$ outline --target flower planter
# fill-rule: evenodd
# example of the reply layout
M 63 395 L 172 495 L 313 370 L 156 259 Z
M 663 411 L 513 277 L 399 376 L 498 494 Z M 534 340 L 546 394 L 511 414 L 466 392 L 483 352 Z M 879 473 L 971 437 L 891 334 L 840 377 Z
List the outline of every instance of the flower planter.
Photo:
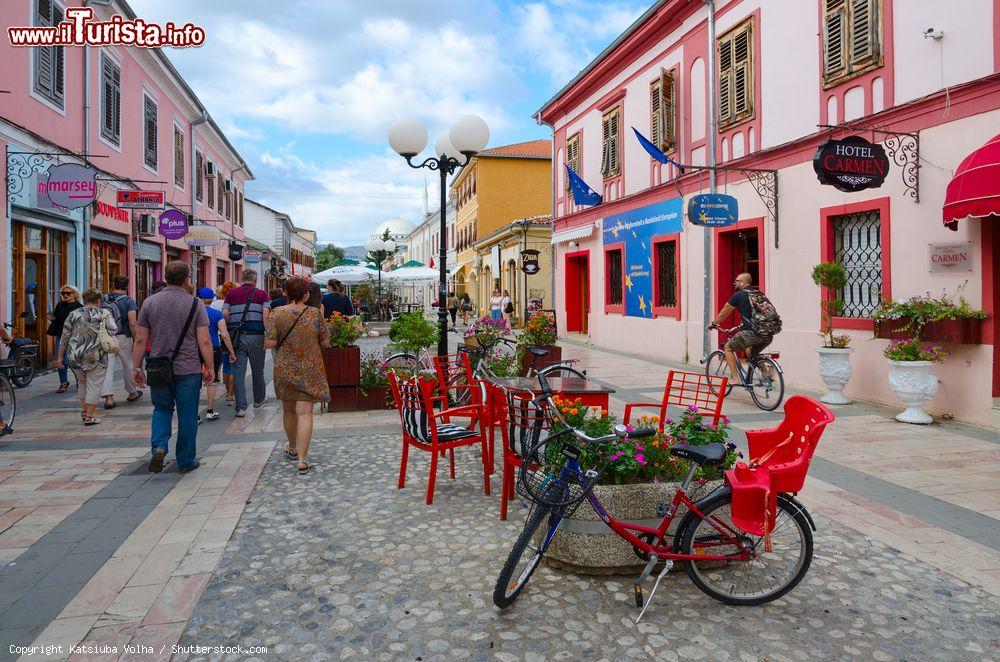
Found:
M 850 404 L 851 400 L 844 395 L 843 391 L 852 374 L 852 369 L 850 358 L 853 348 L 831 348 L 821 347 L 816 350 L 819 355 L 819 370 L 822 380 L 827 387 L 828 392 L 819 398 L 822 403 L 838 405 Z
M 983 320 L 970 318 L 962 318 L 953 320 L 949 319 L 929 322 L 921 329 L 920 340 L 935 342 L 945 342 L 959 344 L 981 344 Z M 893 340 L 905 340 L 913 337 L 913 331 L 905 327 L 910 323 L 908 319 L 880 321 L 874 324 L 875 337 Z
M 377 387 L 364 390 L 359 387 L 358 391 L 359 409 L 368 410 L 381 410 L 394 408 L 394 404 L 392 398 L 389 387 Z
M 355 387 L 359 384 L 361 356 L 360 347 L 355 346 L 340 348 L 323 348 L 322 352 L 324 368 L 328 385 L 332 387 L 350 386 Z
M 546 561 L 555 567 L 579 573 L 592 575 L 629 574 L 640 572 L 645 564 L 635 553 L 631 545 L 615 534 L 601 521 L 588 503 L 584 502 L 571 517 L 565 519 L 556 533 L 546 556 Z M 656 527 L 663 517 L 657 514 L 657 505 L 670 503 L 680 483 L 647 483 L 641 484 L 596 486 L 594 493 L 613 517 Z M 696 499 L 707 494 L 722 482 L 711 481 L 703 485 L 694 484 L 693 497 Z M 672 522 L 667 534 L 672 537 L 688 509 L 681 505 Z
M 327 411 L 334 412 L 355 411 L 359 409 L 359 390 L 357 386 L 332 386 L 329 388 L 330 396 L 330 400 Z
M 536 371 L 553 364 L 561 361 L 562 357 L 562 348 L 559 346 L 550 346 L 538 347 L 548 351 L 547 355 L 543 357 L 536 357 L 528 351 L 524 352 L 521 358 L 521 370 L 520 374 L 523 376 L 527 375 L 529 369 L 533 363 Z
M 938 378 L 930 371 L 934 363 L 930 361 L 898 361 L 888 360 L 888 364 L 893 368 L 889 373 L 888 378 L 890 387 L 893 392 L 903 403 L 908 408 L 896 416 L 896 420 L 907 423 L 918 424 L 929 424 L 934 421 L 927 413 L 922 410 L 922 406 L 932 399 L 936 395 L 938 388 Z

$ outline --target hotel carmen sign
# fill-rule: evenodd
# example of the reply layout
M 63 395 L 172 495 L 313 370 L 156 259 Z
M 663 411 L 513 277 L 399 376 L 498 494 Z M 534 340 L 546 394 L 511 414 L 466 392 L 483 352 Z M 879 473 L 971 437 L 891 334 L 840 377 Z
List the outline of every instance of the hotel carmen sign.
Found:
M 858 136 L 852 136 L 839 140 L 828 140 L 821 144 L 813 159 L 814 169 L 821 184 L 834 186 L 838 190 L 846 192 L 855 192 L 870 188 L 879 188 L 883 183 L 889 170 L 889 160 L 882 146 L 868 141 Z

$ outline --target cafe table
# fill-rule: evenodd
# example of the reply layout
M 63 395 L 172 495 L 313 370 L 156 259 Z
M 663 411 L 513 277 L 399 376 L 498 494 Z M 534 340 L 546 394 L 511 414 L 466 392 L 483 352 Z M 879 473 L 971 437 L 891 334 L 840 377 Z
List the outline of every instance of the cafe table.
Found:
M 605 410 L 609 408 L 609 396 L 616 391 L 593 381 L 576 377 L 547 377 L 547 382 L 554 393 L 566 398 L 573 400 L 579 399 L 584 406 L 595 406 Z M 539 392 L 540 387 L 538 379 L 534 377 L 513 377 L 509 378 L 498 378 L 491 381 L 501 387 Z

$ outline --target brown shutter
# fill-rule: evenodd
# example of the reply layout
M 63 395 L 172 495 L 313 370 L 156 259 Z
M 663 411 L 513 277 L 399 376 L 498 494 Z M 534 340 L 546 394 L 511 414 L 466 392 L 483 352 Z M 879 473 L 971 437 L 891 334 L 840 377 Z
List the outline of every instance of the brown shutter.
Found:
M 610 147 L 609 151 L 610 159 L 610 173 L 613 177 L 619 174 L 621 165 L 620 142 L 620 129 L 619 124 L 620 110 L 616 109 L 609 117 L 609 143 Z
M 823 39 L 824 53 L 824 76 L 829 77 L 835 76 L 842 72 L 846 65 L 845 50 L 845 37 L 846 9 L 845 0 L 826 0 L 825 9 Z
M 145 163 L 153 168 L 157 168 L 157 159 L 158 155 L 157 142 L 157 106 L 150 98 L 144 97 L 144 130 L 145 134 L 144 155 Z
M 609 142 L 610 132 L 610 119 L 606 114 L 602 119 L 602 153 L 601 172 L 604 177 L 608 177 L 610 172 L 610 146 Z
M 196 151 L 195 166 L 195 192 L 197 201 L 203 199 L 204 157 L 200 152 Z
M 114 87 L 114 69 L 113 64 L 110 58 L 104 57 L 102 64 L 102 132 L 105 137 L 113 141 L 115 140 L 115 131 L 114 118 L 115 110 Z
M 51 47 L 35 47 L 35 78 L 34 83 L 36 91 L 40 92 L 50 98 L 54 96 L 54 88 L 53 75 L 55 48 Z M 38 0 L 35 24 L 40 27 L 52 25 L 52 7 L 51 0 Z
M 662 125 L 661 129 L 662 135 L 661 143 L 657 143 L 660 148 L 667 152 L 674 150 L 677 144 L 677 118 L 676 95 L 676 81 L 674 72 L 661 69 L 662 111 L 661 109 Z
M 731 122 L 733 113 L 733 86 L 732 79 L 733 75 L 732 40 L 727 38 L 720 41 L 719 46 L 719 110 L 720 124 L 725 125 Z
M 184 133 L 176 127 L 174 129 L 174 140 L 175 176 L 175 185 L 183 187 L 184 183 Z
M 877 0 L 851 0 L 850 43 L 850 64 L 867 64 L 877 59 L 878 50 L 876 46 L 877 36 Z
M 751 36 L 749 23 L 745 28 L 736 33 L 733 38 L 733 111 L 737 120 L 752 114 L 753 92 L 752 77 Z
M 663 114 L 662 95 L 662 83 L 663 81 L 662 72 L 660 78 L 653 82 L 650 87 L 650 139 L 655 145 L 660 146 L 663 140 L 662 125 Z

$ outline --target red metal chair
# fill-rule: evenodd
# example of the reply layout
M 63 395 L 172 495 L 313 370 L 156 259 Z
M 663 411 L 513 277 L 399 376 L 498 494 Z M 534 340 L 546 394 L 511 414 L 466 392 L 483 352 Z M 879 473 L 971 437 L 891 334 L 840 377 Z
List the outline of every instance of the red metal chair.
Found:
M 494 393 L 490 396 L 496 398 L 503 402 L 501 428 L 503 448 L 502 485 L 500 519 L 505 521 L 507 517 L 508 502 L 514 498 L 517 470 L 522 464 L 524 456 L 528 450 L 546 438 L 552 431 L 552 418 L 543 409 L 534 404 L 532 400 L 535 396 L 532 392 L 518 389 L 501 389 L 492 385 L 487 386 Z
M 661 433 L 664 429 L 668 405 L 675 405 L 683 407 L 695 406 L 702 417 L 711 419 L 712 424 L 717 425 L 722 414 L 722 408 L 729 380 L 725 377 L 671 370 L 668 374 L 662 399 L 659 403 L 639 402 L 626 404 L 624 415 L 624 423 L 629 424 L 633 408 L 659 408 L 659 421 L 658 428 Z
M 450 478 L 455 479 L 454 448 L 480 444 L 484 471 L 484 490 L 486 495 L 490 495 L 489 468 L 486 437 L 481 426 L 478 430 L 447 422 L 451 416 L 469 416 L 480 421 L 484 415 L 482 404 L 474 404 L 435 411 L 434 403 L 445 403 L 445 396 L 434 396 L 434 382 L 416 377 L 400 378 L 393 372 L 389 372 L 389 379 L 400 416 L 402 427 L 403 446 L 398 486 L 401 490 L 404 486 L 410 446 L 429 452 L 431 456 L 429 478 L 425 503 L 432 504 L 439 455 L 448 450 L 450 458 Z
M 469 353 L 461 350 L 457 354 L 433 357 L 433 362 L 438 381 L 438 388 L 440 393 L 447 396 L 447 407 L 482 404 L 485 415 L 482 419 L 470 419 L 469 428 L 478 425 L 488 432 L 488 453 L 490 474 L 494 474 L 495 442 L 495 429 L 501 425 L 502 417 L 502 404 L 499 409 L 489 399 L 486 384 L 474 378 Z M 447 422 L 451 422 L 448 417 Z

